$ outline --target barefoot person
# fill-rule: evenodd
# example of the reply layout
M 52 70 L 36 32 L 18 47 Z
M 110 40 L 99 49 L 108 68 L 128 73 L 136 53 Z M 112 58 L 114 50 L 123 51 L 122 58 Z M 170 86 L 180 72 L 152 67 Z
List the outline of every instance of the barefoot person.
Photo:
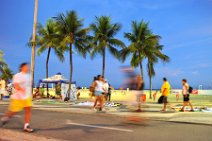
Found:
M 167 100 L 168 96 L 170 93 L 170 88 L 171 88 L 169 83 L 166 78 L 163 78 L 164 83 L 163 84 L 161 88 L 161 94 L 162 92 L 164 106 L 162 110 L 161 111 L 165 112 L 166 111 L 167 103 L 168 103 Z
M 99 102 L 100 108 L 99 108 L 101 112 L 103 108 L 103 96 L 102 96 L 105 92 L 104 88 L 103 84 L 104 86 L 104 80 L 103 76 L 99 75 L 98 74 L 97 79 L 94 83 L 94 86 L 93 86 L 95 89 L 94 93 L 95 95 L 95 99 L 93 107 L 94 111 L 96 111 L 97 102 L 98 104 Z
M 32 130 L 29 125 L 30 125 L 31 112 L 32 102 L 31 88 L 30 77 L 28 73 L 29 71 L 29 67 L 27 63 L 22 63 L 20 66 L 20 72 L 16 74 L 13 78 L 13 81 L 15 92 L 12 94 L 10 103 L 9 107 L 8 112 L 6 112 L 5 116 L 1 118 L 2 125 L 6 124 L 9 120 L 12 117 L 18 112 L 19 112 L 24 109 L 25 111 L 25 121 L 24 128 L 23 130 L 27 132 L 33 132 L 33 128 Z
M 189 105 L 191 108 L 191 110 L 189 111 L 193 112 L 194 110 L 192 105 L 190 101 L 189 88 L 189 84 L 188 84 L 186 79 L 184 79 L 183 78 L 182 83 L 183 89 L 182 87 L 183 101 L 184 101 L 182 109 L 179 111 L 183 112 L 185 107 L 185 106 Z

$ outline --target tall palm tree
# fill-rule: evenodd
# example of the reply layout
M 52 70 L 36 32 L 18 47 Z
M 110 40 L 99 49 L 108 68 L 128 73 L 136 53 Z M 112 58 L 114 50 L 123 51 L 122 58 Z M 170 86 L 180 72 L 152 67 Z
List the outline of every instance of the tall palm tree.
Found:
M 137 67 L 139 66 L 140 68 L 142 80 L 144 80 L 143 65 L 143 60 L 145 59 L 149 60 L 148 61 L 147 65 L 148 75 L 150 79 L 150 100 L 152 97 L 152 77 L 155 75 L 154 64 L 158 62 L 159 58 L 160 59 L 166 62 L 166 61 L 170 61 L 169 60 L 168 56 L 164 55 L 161 51 L 162 51 L 163 47 L 159 45 L 159 39 L 162 38 L 158 35 L 153 34 L 151 30 L 149 29 L 148 24 L 143 21 L 138 22 L 134 21 L 132 23 L 132 32 L 130 33 L 125 33 L 125 38 L 126 38 L 131 42 L 129 46 L 128 47 L 121 50 L 120 53 L 120 58 L 123 62 L 129 55 L 132 55 L 131 59 L 131 63 L 130 61 L 132 67 Z
M 44 27 L 40 24 L 38 24 L 38 35 L 36 39 L 37 39 L 37 43 L 39 47 L 37 51 L 38 55 L 39 55 L 45 51 L 48 50 L 47 52 L 46 65 L 46 78 L 48 78 L 48 68 L 49 60 L 51 52 L 51 50 L 54 50 L 54 52 L 59 59 L 59 60 L 63 62 L 65 59 L 63 53 L 64 55 L 64 48 L 63 48 L 59 46 L 59 42 L 58 37 L 59 37 L 59 33 L 57 29 L 57 23 L 51 19 L 50 18 L 47 22 L 45 27 Z M 47 94 L 48 92 L 48 84 L 47 86 Z
M 55 22 L 51 19 L 50 18 L 47 22 L 45 27 L 43 27 L 40 23 L 38 26 L 38 45 L 39 47 L 37 51 L 38 55 L 39 55 L 45 51 L 45 50 L 49 50 L 47 51 L 46 66 L 46 78 L 48 78 L 48 64 L 51 52 L 51 50 L 55 50 L 54 51 L 56 55 L 59 59 L 59 60 L 63 62 L 65 59 L 63 54 L 64 48 L 60 47 L 58 38 L 59 34 L 58 30 L 57 29 L 57 23 Z
M 130 62 L 132 67 L 140 67 L 141 75 L 142 80 L 144 80 L 143 66 L 143 60 L 145 59 L 147 52 L 147 47 L 150 43 L 152 44 L 156 42 L 157 42 L 160 37 L 160 36 L 152 34 L 151 30 L 149 29 L 148 24 L 143 21 L 138 22 L 134 21 L 132 23 L 132 30 L 130 33 L 126 33 L 124 34 L 127 39 L 131 42 L 129 46 L 128 47 L 121 50 L 120 52 L 120 56 L 119 56 L 122 61 L 125 61 L 128 56 L 131 55 L 132 55 L 131 60 Z
M 102 16 L 100 17 L 96 17 L 95 22 L 90 25 L 90 28 L 93 33 L 94 34 L 92 38 L 93 42 L 93 48 L 92 46 L 91 56 L 93 57 L 97 54 L 101 54 L 103 58 L 102 59 L 102 74 L 104 77 L 105 73 L 105 65 L 106 53 L 106 49 L 108 49 L 111 54 L 116 57 L 118 57 L 118 54 L 119 52 L 116 47 L 121 47 L 121 48 L 125 47 L 125 44 L 120 40 L 114 37 L 120 30 L 121 29 L 121 25 L 118 23 L 112 23 L 111 18 L 106 16 Z
M 147 62 L 147 70 L 149 78 L 150 86 L 150 100 L 152 97 L 152 77 L 156 76 L 155 75 L 155 71 L 154 66 L 157 62 L 158 63 L 159 60 L 163 61 L 165 64 L 165 62 L 169 62 L 170 58 L 166 55 L 162 53 L 163 47 L 164 46 L 160 45 L 157 43 L 156 45 L 152 44 L 152 46 L 148 46 L 148 48 L 147 48 L 149 52 L 149 53 L 146 54 Z
M 83 28 L 83 20 L 79 18 L 76 12 L 74 11 L 68 11 L 65 16 L 64 12 L 60 14 L 56 17 L 54 17 L 58 25 L 60 34 L 61 35 L 60 40 L 60 45 L 64 47 L 68 47 L 69 48 L 70 62 L 70 78 L 68 95 L 70 98 L 70 93 L 72 80 L 73 68 L 73 56 L 72 58 L 73 53 L 73 49 L 74 49 L 80 54 L 84 57 L 85 57 L 86 53 L 87 50 L 85 49 L 87 45 L 88 40 L 87 35 L 89 29 L 87 28 Z

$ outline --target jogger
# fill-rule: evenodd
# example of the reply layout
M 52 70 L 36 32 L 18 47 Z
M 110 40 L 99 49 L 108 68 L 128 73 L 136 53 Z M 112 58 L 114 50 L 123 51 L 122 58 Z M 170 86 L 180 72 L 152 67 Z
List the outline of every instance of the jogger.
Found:
M 29 71 L 29 67 L 27 63 L 22 63 L 20 66 L 20 72 L 16 74 L 13 78 L 13 82 L 15 90 L 15 91 L 12 95 L 10 100 L 10 104 L 8 110 L 8 112 L 6 112 L 4 117 L 1 118 L 2 125 L 6 124 L 9 120 L 11 118 L 18 112 L 22 111 L 24 108 L 25 113 L 24 120 L 25 122 L 24 127 L 24 131 L 29 132 L 33 132 L 34 130 L 29 126 L 30 124 L 31 114 L 32 100 L 32 96 L 30 88 L 31 88 L 30 77 L 28 73 Z

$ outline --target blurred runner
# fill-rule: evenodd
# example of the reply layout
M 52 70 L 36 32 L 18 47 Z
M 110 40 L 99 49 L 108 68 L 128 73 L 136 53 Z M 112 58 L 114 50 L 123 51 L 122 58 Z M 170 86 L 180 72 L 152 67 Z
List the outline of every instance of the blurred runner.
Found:
M 136 75 L 136 74 L 133 68 L 129 67 L 122 67 L 121 70 L 124 73 L 125 77 L 124 84 L 123 88 L 125 89 L 129 89 L 130 95 L 128 103 L 129 101 L 131 105 L 136 98 L 136 101 L 138 109 L 137 108 L 136 112 L 141 112 L 141 103 L 143 91 L 143 82 L 140 75 Z M 127 118 L 127 122 L 140 123 L 142 121 L 143 124 L 144 119 L 141 117 L 137 115 L 131 114 L 133 115 L 128 116 Z
M 25 121 L 24 128 L 23 130 L 27 132 L 31 132 L 35 131 L 31 128 L 30 127 L 31 110 L 32 104 L 32 97 L 31 90 L 30 75 L 28 74 L 29 70 L 29 67 L 27 63 L 22 63 L 20 66 L 20 72 L 16 74 L 13 78 L 13 82 L 15 90 L 16 91 L 12 94 L 9 107 L 8 112 L 6 112 L 5 116 L 1 118 L 1 121 L 2 125 L 6 124 L 9 120 L 11 118 L 18 112 L 22 111 L 24 108 L 25 112 Z
M 161 94 L 162 92 L 164 106 L 162 110 L 161 111 L 165 112 L 166 110 L 168 101 L 167 100 L 170 93 L 170 89 L 171 87 L 169 83 L 165 77 L 163 79 L 164 82 L 161 88 Z
M 144 86 L 143 80 L 142 80 L 140 75 L 137 75 L 136 78 L 136 98 L 138 110 L 137 108 L 136 112 L 141 112 L 141 105 L 143 92 Z

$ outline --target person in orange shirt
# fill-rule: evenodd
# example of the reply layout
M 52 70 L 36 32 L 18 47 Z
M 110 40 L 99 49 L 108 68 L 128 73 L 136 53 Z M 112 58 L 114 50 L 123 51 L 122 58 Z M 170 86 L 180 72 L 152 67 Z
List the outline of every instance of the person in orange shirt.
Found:
M 164 106 L 162 110 L 160 110 L 165 112 L 166 111 L 167 103 L 168 103 L 167 100 L 170 93 L 170 88 L 171 88 L 169 83 L 166 78 L 163 78 L 164 83 L 163 84 L 161 88 L 161 94 L 162 92 Z

